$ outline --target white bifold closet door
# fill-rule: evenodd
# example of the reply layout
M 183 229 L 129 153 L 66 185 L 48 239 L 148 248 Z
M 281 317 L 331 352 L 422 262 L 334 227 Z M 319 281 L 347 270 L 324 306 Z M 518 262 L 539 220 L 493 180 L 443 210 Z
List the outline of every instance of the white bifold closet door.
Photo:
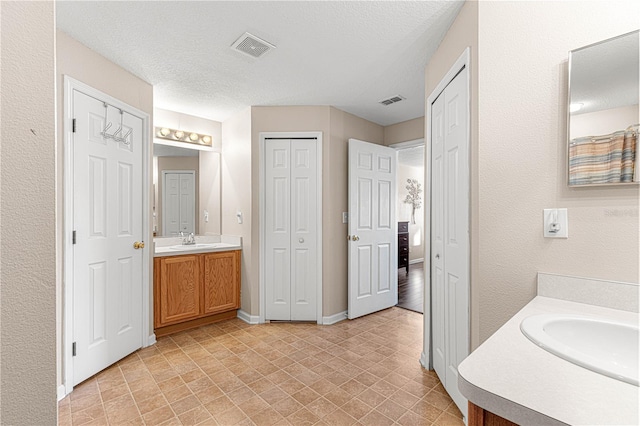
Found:
M 180 232 L 191 233 L 195 233 L 195 171 L 167 171 L 163 173 L 163 216 L 162 221 L 164 225 L 163 236 L 174 236 Z
M 441 93 L 432 106 L 431 129 L 432 134 L 431 145 L 431 259 L 433 366 L 443 385 L 463 414 L 467 416 L 467 402 L 457 388 L 458 375 L 457 366 L 469 353 L 469 175 L 468 98 L 467 71 L 465 67 Z
M 315 321 L 317 317 L 317 270 L 321 265 L 316 265 L 317 237 L 317 162 L 316 139 L 266 139 L 265 144 L 265 175 L 266 179 L 265 204 L 265 287 L 266 305 L 265 320 Z

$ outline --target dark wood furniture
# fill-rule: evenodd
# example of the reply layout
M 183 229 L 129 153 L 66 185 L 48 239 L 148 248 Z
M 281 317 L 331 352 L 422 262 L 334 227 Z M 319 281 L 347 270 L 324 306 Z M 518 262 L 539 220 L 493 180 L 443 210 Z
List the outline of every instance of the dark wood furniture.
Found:
M 154 328 L 157 337 L 215 322 L 236 317 L 240 304 L 240 276 L 241 250 L 160 257 L 154 258 Z
M 468 426 L 518 426 L 517 424 L 510 421 L 480 407 L 476 405 L 469 401 L 468 404 Z
M 409 221 L 403 222 L 398 222 L 398 269 L 405 267 L 407 275 L 409 272 Z

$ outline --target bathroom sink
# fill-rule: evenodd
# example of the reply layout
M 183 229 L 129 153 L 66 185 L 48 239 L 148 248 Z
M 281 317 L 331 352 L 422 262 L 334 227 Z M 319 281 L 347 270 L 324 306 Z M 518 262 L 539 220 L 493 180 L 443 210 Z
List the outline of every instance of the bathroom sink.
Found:
M 525 318 L 521 323 L 520 328 L 523 334 L 534 343 L 551 353 L 570 362 L 598 373 L 638 386 L 639 382 L 638 372 L 639 356 L 639 330 L 637 325 L 614 321 L 602 318 L 565 314 L 541 314 Z
M 197 243 L 199 244 L 182 245 L 178 245 L 170 246 L 169 248 L 173 250 L 180 250 L 184 251 L 191 250 L 198 250 L 223 247 L 225 246 L 221 243 Z

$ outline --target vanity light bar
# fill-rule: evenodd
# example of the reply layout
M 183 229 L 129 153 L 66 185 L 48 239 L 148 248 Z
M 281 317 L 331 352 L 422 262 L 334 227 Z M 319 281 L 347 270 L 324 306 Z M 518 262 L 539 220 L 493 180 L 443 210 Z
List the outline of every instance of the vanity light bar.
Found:
M 172 129 L 165 127 L 155 127 L 155 137 L 158 138 L 172 141 L 176 141 L 198 145 L 212 147 L 212 136 L 194 132 Z

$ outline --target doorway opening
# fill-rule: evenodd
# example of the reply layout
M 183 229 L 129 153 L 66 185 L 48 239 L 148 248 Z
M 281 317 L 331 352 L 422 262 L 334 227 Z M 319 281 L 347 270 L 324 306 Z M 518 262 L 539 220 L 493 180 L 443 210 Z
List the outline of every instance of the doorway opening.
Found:
M 398 184 L 396 207 L 398 226 L 398 307 L 414 311 L 422 314 L 424 310 L 424 238 L 425 200 L 424 196 L 425 156 L 424 138 L 397 144 L 390 146 L 397 150 L 397 186 Z

